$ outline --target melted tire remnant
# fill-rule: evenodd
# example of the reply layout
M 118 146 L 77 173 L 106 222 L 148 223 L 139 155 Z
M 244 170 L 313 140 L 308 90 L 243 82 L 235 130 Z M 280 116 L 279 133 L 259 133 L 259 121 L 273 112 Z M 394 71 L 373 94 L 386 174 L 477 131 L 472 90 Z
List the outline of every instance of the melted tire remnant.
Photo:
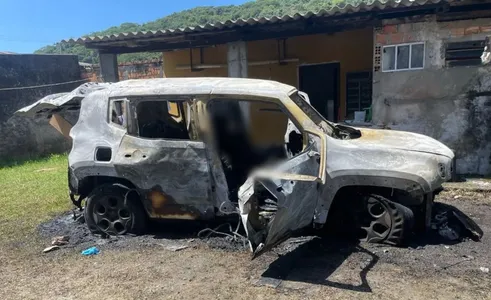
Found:
M 366 212 L 371 220 L 367 226 L 362 225 L 362 230 L 366 231 L 366 236 L 360 240 L 365 242 L 376 243 L 383 243 L 397 246 L 401 245 L 405 242 L 406 238 L 411 232 L 414 225 L 414 215 L 412 210 L 398 203 L 393 202 L 381 196 L 372 194 L 366 199 L 365 204 Z

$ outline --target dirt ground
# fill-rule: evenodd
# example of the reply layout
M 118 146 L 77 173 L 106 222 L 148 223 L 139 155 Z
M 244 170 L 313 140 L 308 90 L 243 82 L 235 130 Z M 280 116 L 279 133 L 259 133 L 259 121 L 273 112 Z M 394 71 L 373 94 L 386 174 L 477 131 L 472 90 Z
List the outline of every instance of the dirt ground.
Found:
M 195 236 L 203 224 L 164 223 L 160 225 L 158 233 L 144 236 L 103 239 L 90 235 L 84 225 L 75 223 L 68 214 L 39 226 L 38 236 L 19 237 L 20 242 L 0 244 L 0 299 L 247 299 L 351 299 L 355 298 L 378 299 L 491 299 L 491 273 L 482 268 L 491 268 L 491 193 L 478 193 L 444 192 L 436 200 L 456 207 L 476 221 L 485 233 L 480 243 L 470 240 L 454 243 L 434 235 L 413 238 L 408 248 L 402 248 L 362 243 L 352 243 L 331 238 L 319 238 L 311 236 L 293 238 L 272 251 L 251 261 L 249 250 L 239 242 L 230 244 L 227 238 L 217 237 L 200 239 Z M 49 245 L 52 237 L 61 234 L 71 235 L 70 244 L 57 251 L 43 254 L 42 249 Z M 101 251 L 99 255 L 87 257 L 81 255 L 80 250 L 96 245 Z

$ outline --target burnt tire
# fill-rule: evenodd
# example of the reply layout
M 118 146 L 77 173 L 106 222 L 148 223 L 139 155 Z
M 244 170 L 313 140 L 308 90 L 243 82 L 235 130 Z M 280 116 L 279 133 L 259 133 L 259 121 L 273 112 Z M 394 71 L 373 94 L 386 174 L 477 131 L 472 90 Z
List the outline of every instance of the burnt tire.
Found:
M 406 242 L 408 237 L 412 232 L 414 225 L 414 215 L 411 209 L 401 204 L 391 201 L 388 199 L 379 195 L 370 195 L 365 202 L 365 209 L 368 214 L 369 225 L 366 218 L 362 223 L 362 229 L 366 231 L 367 236 L 361 240 L 372 243 L 383 243 L 398 246 L 402 245 Z
M 120 184 L 115 183 L 102 185 L 94 189 L 87 199 L 84 214 L 85 220 L 89 229 L 93 234 L 112 235 L 121 235 L 129 233 L 136 234 L 142 234 L 145 230 L 147 218 L 141 203 L 137 197 L 125 197 L 130 190 L 129 188 Z

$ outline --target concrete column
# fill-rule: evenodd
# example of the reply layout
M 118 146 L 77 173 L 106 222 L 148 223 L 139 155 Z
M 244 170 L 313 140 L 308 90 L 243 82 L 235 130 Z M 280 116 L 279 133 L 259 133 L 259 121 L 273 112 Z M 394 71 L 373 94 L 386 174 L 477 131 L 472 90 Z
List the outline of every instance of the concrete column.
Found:
M 115 82 L 119 81 L 119 77 L 117 59 L 117 55 L 115 54 L 107 54 L 99 53 L 99 60 L 101 76 L 104 82 Z
M 247 50 L 247 46 L 246 42 L 242 41 L 228 43 L 227 59 L 228 73 L 228 77 L 243 78 L 248 78 L 248 65 Z M 249 127 L 249 123 L 250 113 L 249 103 L 244 102 L 240 104 L 241 110 L 247 127 Z
M 247 78 L 248 76 L 248 66 L 247 51 L 247 47 L 246 42 L 243 41 L 228 43 L 227 61 L 228 67 L 228 77 Z

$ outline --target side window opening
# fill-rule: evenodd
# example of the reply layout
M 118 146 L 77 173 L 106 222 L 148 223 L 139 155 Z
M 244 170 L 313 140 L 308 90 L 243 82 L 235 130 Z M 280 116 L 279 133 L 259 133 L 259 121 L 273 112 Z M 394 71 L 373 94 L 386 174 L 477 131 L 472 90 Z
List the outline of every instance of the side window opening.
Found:
M 127 128 L 127 108 L 126 103 L 128 103 L 124 100 L 113 100 L 110 105 L 111 109 L 110 118 L 111 123 L 117 125 L 118 127 Z
M 186 121 L 183 114 L 183 102 L 174 102 L 159 100 L 146 100 L 138 103 L 136 107 L 137 124 L 139 136 L 143 138 L 168 139 L 189 140 L 190 138 L 186 125 Z

